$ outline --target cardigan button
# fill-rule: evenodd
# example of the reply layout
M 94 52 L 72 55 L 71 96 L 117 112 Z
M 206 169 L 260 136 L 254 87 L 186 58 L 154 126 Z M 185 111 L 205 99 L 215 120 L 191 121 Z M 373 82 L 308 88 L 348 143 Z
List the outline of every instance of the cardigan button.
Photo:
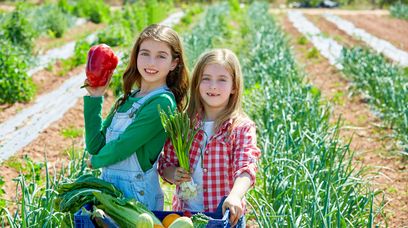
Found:
M 205 168 L 202 170 L 205 172 L 209 171 Z
M 142 190 L 138 192 L 140 193 L 139 194 L 142 196 L 144 195 L 144 191 Z

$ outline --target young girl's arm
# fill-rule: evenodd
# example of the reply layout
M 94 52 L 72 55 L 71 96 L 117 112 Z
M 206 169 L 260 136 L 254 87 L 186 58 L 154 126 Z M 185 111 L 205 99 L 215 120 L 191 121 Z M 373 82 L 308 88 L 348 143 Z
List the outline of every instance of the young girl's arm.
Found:
M 248 190 L 250 189 L 251 185 L 251 178 L 249 174 L 245 172 L 241 174 L 235 179 L 233 187 L 230 193 L 223 203 L 223 213 L 228 207 L 230 211 L 230 222 L 231 226 L 237 225 L 236 224 L 243 213 L 242 202 L 242 200 Z
M 99 151 L 105 144 L 106 139 L 105 136 L 107 126 L 110 124 L 112 117 L 112 110 L 108 113 L 110 113 L 104 122 L 102 116 L 103 95 L 105 92 L 106 88 L 109 83 L 105 86 L 97 87 L 85 87 L 88 92 L 88 96 L 84 96 L 84 110 L 85 132 L 85 138 L 86 148 L 89 153 L 94 155 L 98 153 Z M 89 84 L 86 79 L 84 84 Z
M 246 123 L 236 128 L 234 132 L 235 134 L 233 157 L 234 157 L 233 165 L 234 171 L 234 179 L 235 179 L 233 187 L 223 205 L 223 214 L 226 208 L 230 208 L 230 223 L 234 226 L 243 213 L 242 200 L 247 192 L 255 183 L 257 167 L 256 163 L 260 156 L 260 151 L 257 146 L 256 137 L 256 128 L 254 123 L 248 120 Z

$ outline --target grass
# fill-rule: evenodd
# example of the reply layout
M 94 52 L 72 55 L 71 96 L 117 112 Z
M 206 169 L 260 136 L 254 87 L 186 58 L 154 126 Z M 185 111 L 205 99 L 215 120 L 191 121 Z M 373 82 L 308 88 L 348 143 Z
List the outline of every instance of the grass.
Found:
M 309 59 L 315 59 L 319 58 L 320 54 L 318 50 L 314 47 L 313 47 L 309 49 L 308 50 L 308 51 L 306 55 L 306 58 Z
M 298 44 L 300 45 L 304 45 L 308 44 L 308 41 L 306 37 L 302 35 L 302 36 L 299 37 L 297 41 Z
M 338 105 L 344 105 L 345 101 L 345 96 L 343 91 L 336 91 L 333 96 L 331 100 L 333 100 L 331 101 Z
M 83 129 L 81 128 L 71 126 L 67 128 L 61 130 L 61 132 L 60 132 L 63 137 L 67 139 L 70 138 L 75 138 L 79 137 L 83 135 Z
M 8 159 L 9 160 L 4 161 L 2 165 L 6 166 L 13 169 L 17 171 L 22 170 L 23 165 L 22 164 L 19 158 L 15 156 L 13 156 Z

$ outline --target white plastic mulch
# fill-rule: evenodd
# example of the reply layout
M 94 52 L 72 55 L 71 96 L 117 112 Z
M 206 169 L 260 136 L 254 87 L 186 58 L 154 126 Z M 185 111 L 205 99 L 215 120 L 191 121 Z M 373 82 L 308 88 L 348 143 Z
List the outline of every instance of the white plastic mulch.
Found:
M 329 21 L 333 23 L 340 29 L 347 33 L 348 35 L 359 38 L 366 43 L 373 49 L 384 54 L 386 56 L 400 65 L 404 67 L 408 67 L 408 53 L 404 51 L 397 48 L 389 42 L 378 38 L 366 32 L 365 30 L 355 27 L 354 24 L 333 14 L 323 14 L 324 18 Z
M 288 17 L 291 22 L 297 30 L 303 34 L 306 38 L 310 40 L 323 56 L 327 58 L 332 65 L 341 70 L 343 68 L 339 61 L 341 54 L 342 46 L 331 38 L 324 37 L 320 30 L 311 22 L 305 17 L 302 12 L 296 11 L 288 11 Z
M 85 76 L 84 72 L 69 79 L 58 89 L 47 94 L 40 96 L 32 106 L 20 112 L 15 116 L 0 125 L 0 161 L 5 160 L 19 150 L 28 144 L 37 137 L 40 132 L 46 128 L 53 122 L 61 118 L 68 109 L 74 106 L 78 98 L 84 95 L 86 91 L 79 88 L 83 83 Z
M 33 105 L 23 110 L 0 125 L 0 162 L 6 160 L 11 156 L 34 140 L 42 130 L 46 129 L 53 122 L 60 119 L 64 114 L 67 111 L 76 104 L 78 99 L 86 94 L 86 89 L 79 89 L 85 79 L 85 73 L 80 74 L 72 77 L 66 81 L 56 90 L 38 97 Z M 61 58 L 66 57 L 74 45 L 74 41 L 73 44 L 67 44 L 60 48 L 52 50 L 47 55 L 46 59 Z M 182 12 L 178 12 L 171 15 L 161 23 L 169 26 L 173 26 L 179 22 L 184 13 Z M 122 56 L 124 53 L 118 53 L 118 56 Z

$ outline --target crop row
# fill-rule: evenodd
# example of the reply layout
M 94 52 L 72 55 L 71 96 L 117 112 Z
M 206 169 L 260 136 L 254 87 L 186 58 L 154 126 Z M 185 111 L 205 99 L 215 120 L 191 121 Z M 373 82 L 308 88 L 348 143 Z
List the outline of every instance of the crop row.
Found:
M 344 66 L 343 73 L 353 81 L 354 89 L 361 93 L 375 109 L 377 114 L 381 117 L 389 127 L 395 130 L 396 138 L 400 140 L 406 156 L 408 152 L 408 71 L 388 62 L 386 58 L 381 55 L 366 49 L 357 47 L 349 49 L 343 49 L 342 64 Z
M 261 227 L 274 227 L 287 226 L 291 227 L 342 226 L 372 226 L 375 212 L 373 202 L 374 194 L 360 176 L 360 171 L 353 169 L 351 162 L 353 157 L 347 145 L 340 141 L 338 133 L 339 125 L 330 126 L 328 108 L 320 105 L 320 92 L 311 85 L 303 85 L 302 80 L 302 74 L 297 67 L 285 36 L 271 16 L 267 13 L 268 5 L 254 4 L 248 10 L 247 20 L 252 24 L 246 38 L 250 45 L 248 53 L 242 53 L 246 88 L 245 109 L 256 122 L 259 129 L 259 144 L 263 153 L 258 181 L 255 190 L 251 192 L 250 200 L 256 219 Z

